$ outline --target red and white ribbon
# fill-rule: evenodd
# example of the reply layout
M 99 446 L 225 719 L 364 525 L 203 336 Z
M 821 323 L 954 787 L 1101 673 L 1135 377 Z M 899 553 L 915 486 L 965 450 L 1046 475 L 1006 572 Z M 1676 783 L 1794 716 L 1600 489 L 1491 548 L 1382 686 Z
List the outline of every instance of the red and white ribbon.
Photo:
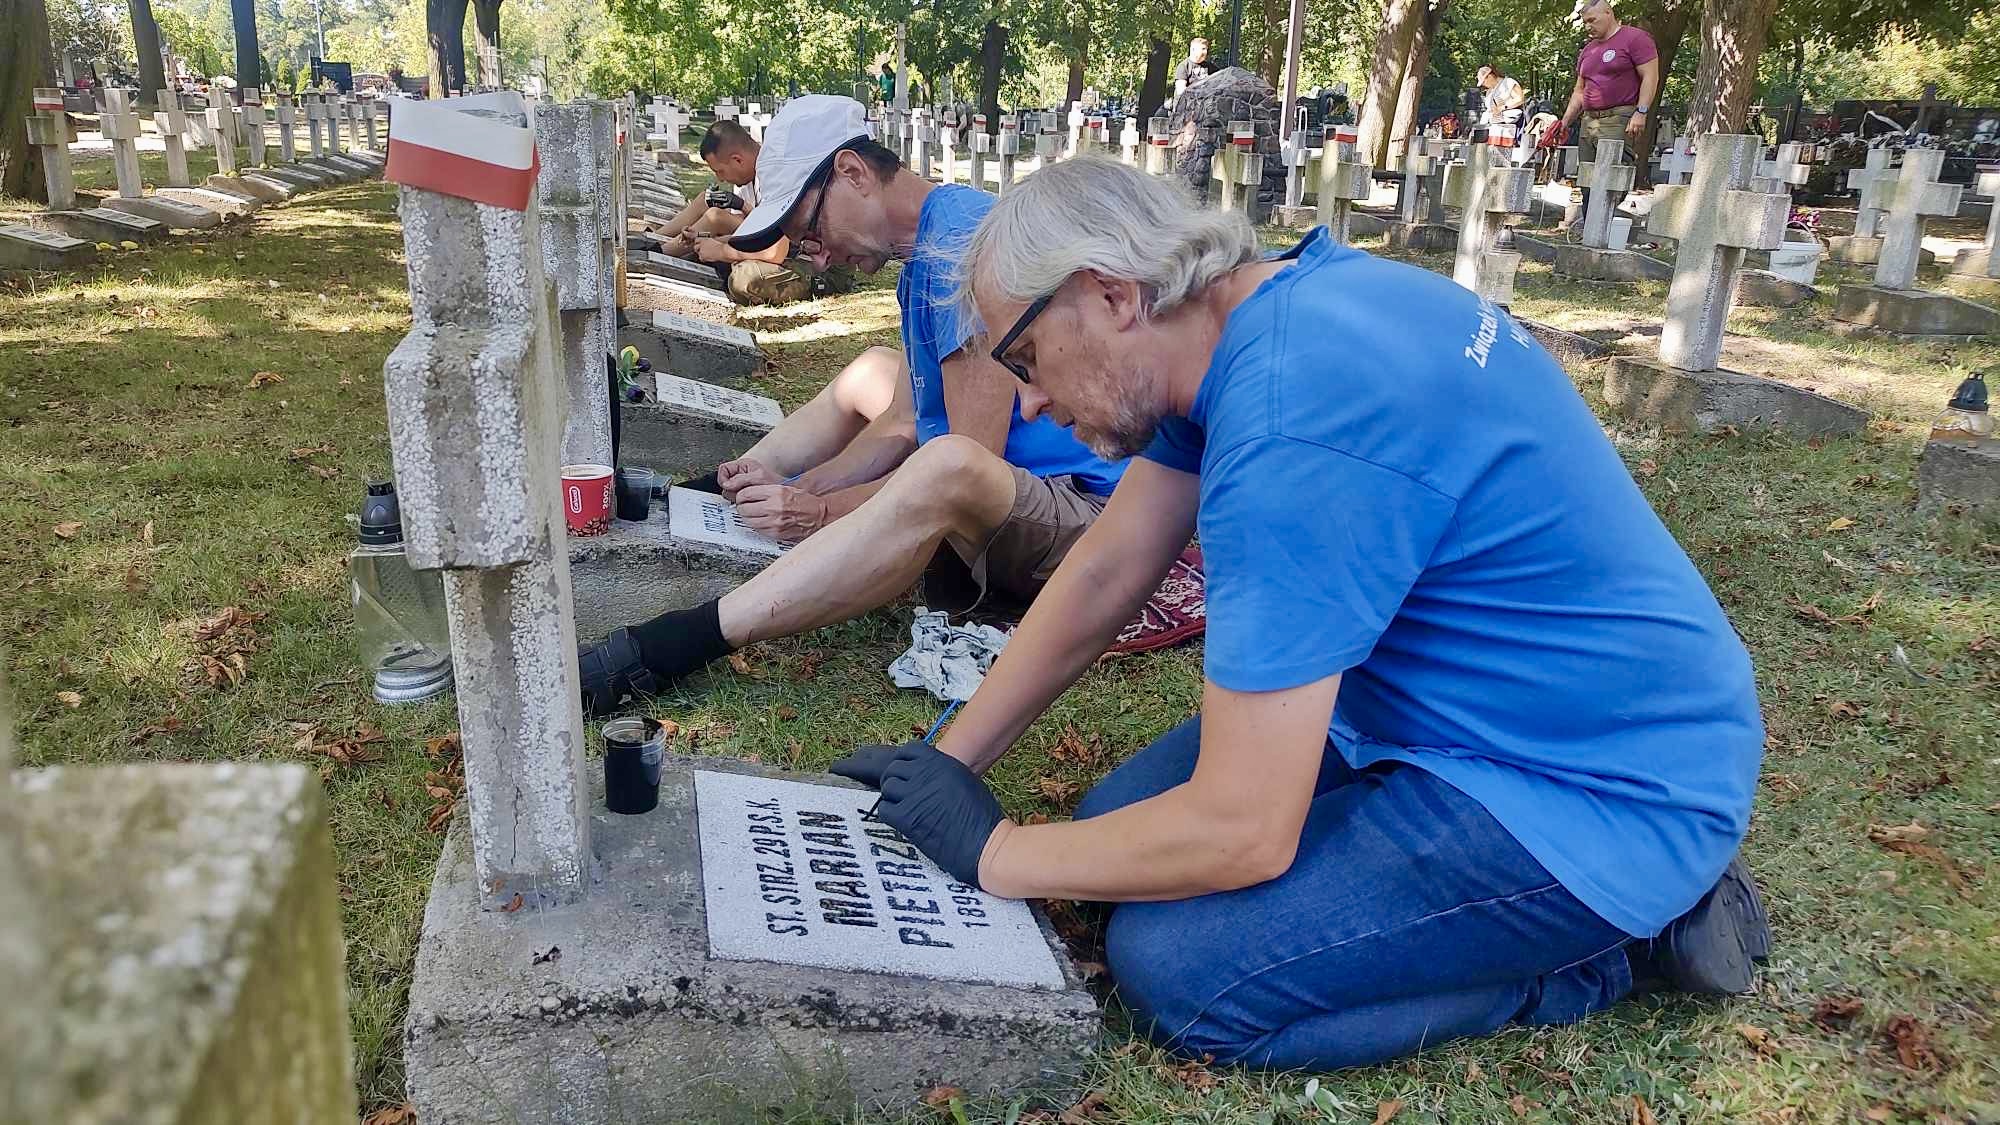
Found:
M 1337 125 L 1328 130 L 1336 143 L 1358 143 L 1358 128 L 1353 126 Z
M 532 129 L 468 111 L 491 111 L 528 121 L 526 103 L 518 92 L 499 92 L 441 101 L 405 101 L 391 116 L 384 178 L 394 182 L 514 210 L 526 210 L 536 183 L 539 165 Z
M 62 112 L 64 108 L 64 100 L 59 90 L 43 88 L 37 88 L 34 93 L 32 103 L 34 110 L 38 113 L 51 113 Z

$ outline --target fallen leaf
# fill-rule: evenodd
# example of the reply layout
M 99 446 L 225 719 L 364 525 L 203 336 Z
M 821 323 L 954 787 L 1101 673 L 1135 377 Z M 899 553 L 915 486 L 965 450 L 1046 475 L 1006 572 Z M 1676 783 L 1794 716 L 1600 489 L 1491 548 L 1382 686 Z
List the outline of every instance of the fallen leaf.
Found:
M 57 700 L 72 709 L 79 707 L 83 701 L 83 696 L 75 691 L 59 691 L 54 695 Z
M 179 730 L 182 724 L 178 718 L 169 716 L 157 723 L 145 726 L 131 736 L 129 745 L 138 746 L 159 735 L 170 734 Z
M 1855 522 L 1853 519 L 1846 517 L 1839 517 L 1830 522 L 1827 526 L 1825 530 L 1831 532 L 1835 532 L 1845 530 L 1854 526 Z
M 1631 1125 L 1657 1125 L 1657 1119 L 1642 1096 L 1634 1094 L 1629 1119 Z
M 1465 1078 L 1465 1082 L 1469 1084 L 1481 1080 L 1483 1076 L 1483 1071 L 1478 1061 L 1474 1059 L 1468 1061 Z
M 512 913 L 517 912 L 523 908 L 524 904 L 524 899 L 522 893 L 516 892 L 505 906 L 501 907 L 501 912 L 506 913 Z
M 308 471 L 318 479 L 327 480 L 335 479 L 341 474 L 338 467 L 311 465 L 307 465 Z
M 1736 1024 L 1736 1030 L 1759 1054 L 1770 1054 L 1773 1050 L 1770 1034 L 1767 1030 L 1752 1024 Z
M 405 1103 L 401 1105 L 382 1108 L 371 1113 L 362 1120 L 362 1125 L 415 1125 L 418 1116 L 412 1104 Z
M 921 1097 L 922 1104 L 937 1109 L 946 1109 L 953 1100 L 963 1098 L 964 1092 L 959 1086 L 939 1085 L 926 1090 Z
M 754 677 L 755 673 L 748 659 L 742 651 L 729 653 L 728 662 L 732 669 L 739 675 L 747 677 Z
M 1079 961 L 1074 963 L 1079 975 L 1085 982 L 1103 977 L 1108 974 L 1108 966 L 1101 962 L 1093 961 Z
M 1837 719 L 1852 721 L 1861 718 L 1864 710 L 1858 705 L 1849 701 L 1838 700 L 1829 705 L 1828 711 L 1831 716 Z
M 795 720 L 798 716 L 798 712 L 795 708 L 788 705 L 781 705 L 776 709 L 775 714 L 776 718 L 782 721 L 788 721 Z
M 154 522 L 148 521 L 143 525 L 141 536 L 143 544 L 148 547 L 153 546 L 155 541 L 154 536 Z
M 1083 1125 L 1096 1119 L 1096 1114 L 1108 1098 L 1104 1090 L 1091 1090 L 1079 1101 L 1061 1113 L 1057 1119 L 1063 1125 Z
M 338 452 L 332 444 L 323 444 L 317 446 L 293 448 L 287 457 L 292 460 L 303 460 L 319 454 L 332 454 Z
M 1955 890 L 1968 899 L 1972 897 L 1973 888 L 1965 873 L 1951 856 L 1937 845 L 1907 840 L 1877 840 L 1885 849 L 1925 860 L 1938 868 Z
M 1509 1108 L 1517 1118 L 1525 1118 L 1529 1111 L 1529 1104 L 1525 1095 L 1521 1094 L 1514 1094 L 1509 1101 Z
M 1848 1025 L 1863 1010 L 1863 1002 L 1859 997 L 1843 996 L 1827 996 L 1817 1002 L 1810 1016 L 1811 1021 L 1825 1031 L 1834 1032 Z
M 1087 742 L 1072 724 L 1067 726 L 1055 745 L 1048 752 L 1050 757 L 1058 762 L 1085 764 L 1093 761 L 1101 749 L 1101 738 L 1094 737 Z
M 208 642 L 234 629 L 252 627 L 267 615 L 262 613 L 250 614 L 235 606 L 230 606 L 197 624 L 194 637 L 197 642 Z
M 1930 830 L 1920 822 L 1913 822 L 1906 825 L 1889 826 L 1870 824 L 1866 830 L 1870 839 L 1879 844 L 1885 844 L 1921 841 L 1930 834 Z
M 1640 461 L 1634 470 L 1641 476 L 1650 478 L 1658 473 L 1659 467 L 1653 459 L 1647 458 Z
M 1037 791 L 1046 799 L 1057 804 L 1065 804 L 1075 797 L 1079 791 L 1079 787 L 1076 783 L 1052 777 L 1039 778 L 1036 784 Z
M 1403 1106 L 1403 1102 L 1398 1098 L 1378 1102 L 1374 1125 L 1384 1125 L 1399 1114 Z
M 1198 1093 L 1205 1093 L 1218 1085 L 1220 1079 L 1208 1068 L 1208 1064 L 1213 1061 L 1213 1055 L 1204 1055 L 1200 1060 L 1189 1060 L 1171 1068 L 1170 1074 L 1184 1087 Z
M 1878 1122 L 1886 1122 L 1892 1120 L 1894 1113 L 1893 1108 L 1886 1104 L 1878 1104 L 1862 1112 L 1863 1119 Z
M 459 730 L 447 734 L 427 739 L 425 745 L 426 756 L 437 759 L 454 757 L 462 753 Z
M 273 371 L 258 371 L 252 377 L 248 385 L 249 389 L 256 389 L 266 386 L 284 382 L 284 377 Z
M 66 540 L 73 538 L 81 530 L 84 525 L 82 521 L 71 521 L 58 524 L 53 528 L 55 535 L 59 538 Z
M 1892 1043 L 1899 1061 L 1907 1069 L 1916 1070 L 1935 1069 L 1941 1061 L 1930 1043 L 1928 1031 L 1920 1021 L 1909 1015 L 1898 1015 L 1884 1024 L 1883 1033 Z

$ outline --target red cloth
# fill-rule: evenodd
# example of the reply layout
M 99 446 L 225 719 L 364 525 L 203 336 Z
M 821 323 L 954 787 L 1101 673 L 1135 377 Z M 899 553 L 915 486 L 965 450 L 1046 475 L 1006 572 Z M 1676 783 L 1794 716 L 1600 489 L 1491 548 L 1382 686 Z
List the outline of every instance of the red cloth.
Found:
M 1170 568 L 1158 589 L 1142 608 L 1137 618 L 1123 629 L 1107 652 L 1109 656 L 1150 651 L 1179 644 L 1205 633 L 1205 579 L 1200 548 L 1191 544 Z
M 1629 25 L 1623 25 L 1606 39 L 1586 42 L 1578 57 L 1577 72 L 1584 82 L 1585 109 L 1594 110 L 1636 104 L 1640 88 L 1638 65 L 1657 59 L 1657 49 L 1651 36 L 1642 29 Z

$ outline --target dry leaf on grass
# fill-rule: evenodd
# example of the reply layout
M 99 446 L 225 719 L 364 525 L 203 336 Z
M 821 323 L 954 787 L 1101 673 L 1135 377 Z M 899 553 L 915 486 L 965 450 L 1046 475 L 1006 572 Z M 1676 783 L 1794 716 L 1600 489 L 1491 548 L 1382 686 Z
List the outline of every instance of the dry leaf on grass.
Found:
M 1863 1002 L 1859 997 L 1843 996 L 1827 996 L 1817 1002 L 1810 1016 L 1811 1021 L 1825 1031 L 1833 1032 L 1845 1027 L 1862 1011 Z
M 72 709 L 79 707 L 83 701 L 81 693 L 74 691 L 60 691 L 54 694 L 57 701 Z
M 1091 1122 L 1100 1120 L 1097 1116 L 1107 1098 L 1106 1092 L 1102 1090 L 1091 1090 L 1078 1102 L 1062 1112 L 1057 1118 L 1061 1125 L 1086 1125 Z
M 1930 830 L 1920 823 L 1914 821 L 1909 824 L 1889 826 L 1874 824 L 1868 825 L 1867 832 L 1870 839 L 1879 844 L 1903 843 L 1920 841 L 1929 836 Z
M 1892 1107 L 1886 1104 L 1877 1104 L 1862 1112 L 1862 1117 L 1868 1121 L 1881 1122 L 1887 1122 L 1893 1120 L 1894 1112 Z
M 1868 830 L 1869 838 L 1885 849 L 1925 860 L 1937 867 L 1954 889 L 1967 899 L 1973 895 L 1973 889 L 1966 873 L 1950 855 L 1937 845 L 1921 842 L 1929 834 L 1929 830 L 1920 824 L 1914 822 L 1904 826 L 1889 826 L 1871 825 Z
M 1514 1094 L 1509 1101 L 1509 1107 L 1512 1113 L 1518 1118 L 1524 1118 L 1529 1114 L 1530 1104 L 1524 1094 Z
M 926 1090 L 920 1099 L 923 1104 L 935 1109 L 946 1109 L 954 1099 L 963 1099 L 964 1091 L 959 1087 L 947 1085 L 939 1085 Z
M 1647 458 L 1641 460 L 1635 468 L 1635 472 L 1641 476 L 1650 478 L 1658 473 L 1659 467 L 1653 459 Z
M 405 1103 L 399 1106 L 385 1107 L 368 1114 L 362 1121 L 361 1125 L 415 1125 L 418 1116 L 412 1104 Z
M 1092 736 L 1088 741 L 1071 725 L 1066 727 L 1058 741 L 1048 752 L 1050 757 L 1059 762 L 1078 764 L 1086 764 L 1095 760 L 1102 751 L 1101 736 Z
M 232 652 L 221 658 L 207 655 L 198 656 L 198 665 L 207 684 L 214 687 L 238 686 L 247 678 L 247 663 L 241 652 Z
M 1905 1068 L 1913 1070 L 1935 1070 L 1941 1061 L 1930 1042 L 1927 1028 L 1912 1015 L 1897 1015 L 1884 1025 L 1883 1034 L 1892 1044 L 1899 1061 Z
M 59 538 L 67 540 L 78 534 L 84 525 L 82 521 L 70 521 L 55 525 L 53 529 L 55 535 Z
M 1053 777 L 1044 776 L 1036 781 L 1036 790 L 1044 798 L 1059 805 L 1067 803 L 1077 795 L 1079 787 L 1076 783 Z
M 237 628 L 250 629 L 266 617 L 266 613 L 249 613 L 236 606 L 230 606 L 197 624 L 194 636 L 195 641 L 203 643 L 213 640 Z
M 435 759 L 455 757 L 462 753 L 460 731 L 453 731 L 447 734 L 427 739 L 425 743 L 425 752 L 428 757 Z
M 288 455 L 291 460 L 303 460 L 319 454 L 332 454 L 337 452 L 336 447 L 330 444 L 324 444 L 316 446 L 293 448 Z
M 1483 1076 L 1483 1071 L 1478 1061 L 1474 1059 L 1468 1061 L 1465 1078 L 1466 1083 L 1470 1084 L 1481 1080 Z
M 1630 1125 L 1657 1125 L 1657 1119 L 1642 1096 L 1633 1094 L 1629 1118 Z
M 254 373 L 248 384 L 249 389 L 257 389 L 266 386 L 284 382 L 283 376 L 273 371 L 259 371 Z
M 1216 1087 L 1219 1082 L 1218 1078 L 1207 1066 L 1213 1059 L 1213 1055 L 1204 1055 L 1201 1059 L 1186 1061 L 1170 1068 L 1171 1076 L 1184 1087 L 1198 1093 L 1206 1092 Z
M 174 733 L 181 728 L 181 721 L 176 717 L 169 716 L 156 723 L 143 727 L 129 738 L 129 744 L 136 747 L 159 735 Z
M 1391 1099 L 1378 1102 L 1374 1125 L 1385 1125 L 1399 1114 L 1404 1105 L 1400 1099 Z
M 316 478 L 324 480 L 331 480 L 339 477 L 340 471 L 338 467 L 314 465 L 308 465 L 307 469 Z
M 727 660 L 732 669 L 741 676 L 754 678 L 756 674 L 746 655 L 741 651 L 729 653 Z
M 1830 522 L 1825 529 L 1830 532 L 1835 532 L 1845 530 L 1854 526 L 1856 522 L 1852 519 L 1847 517 L 1839 517 Z
M 1737 1032 L 1760 1054 L 1770 1054 L 1775 1050 L 1769 1030 L 1748 1023 L 1735 1025 Z
M 1863 716 L 1864 712 L 1861 706 L 1850 701 L 1842 700 L 1836 700 L 1828 706 L 1828 712 L 1833 718 L 1849 721 L 1857 720 Z

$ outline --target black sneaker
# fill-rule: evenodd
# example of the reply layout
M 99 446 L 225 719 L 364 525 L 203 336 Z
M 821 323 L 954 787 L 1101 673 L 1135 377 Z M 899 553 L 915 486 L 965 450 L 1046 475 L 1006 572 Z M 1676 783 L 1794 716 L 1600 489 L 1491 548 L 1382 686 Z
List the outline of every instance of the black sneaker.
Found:
M 1767 960 L 1771 943 L 1768 919 L 1752 876 L 1738 859 L 1732 861 L 1714 887 L 1693 907 L 1654 938 L 1632 941 L 1625 949 L 1633 974 L 1635 991 L 1672 991 L 1711 995 L 1735 995 L 1750 992 L 1754 982 L 1754 965 Z

